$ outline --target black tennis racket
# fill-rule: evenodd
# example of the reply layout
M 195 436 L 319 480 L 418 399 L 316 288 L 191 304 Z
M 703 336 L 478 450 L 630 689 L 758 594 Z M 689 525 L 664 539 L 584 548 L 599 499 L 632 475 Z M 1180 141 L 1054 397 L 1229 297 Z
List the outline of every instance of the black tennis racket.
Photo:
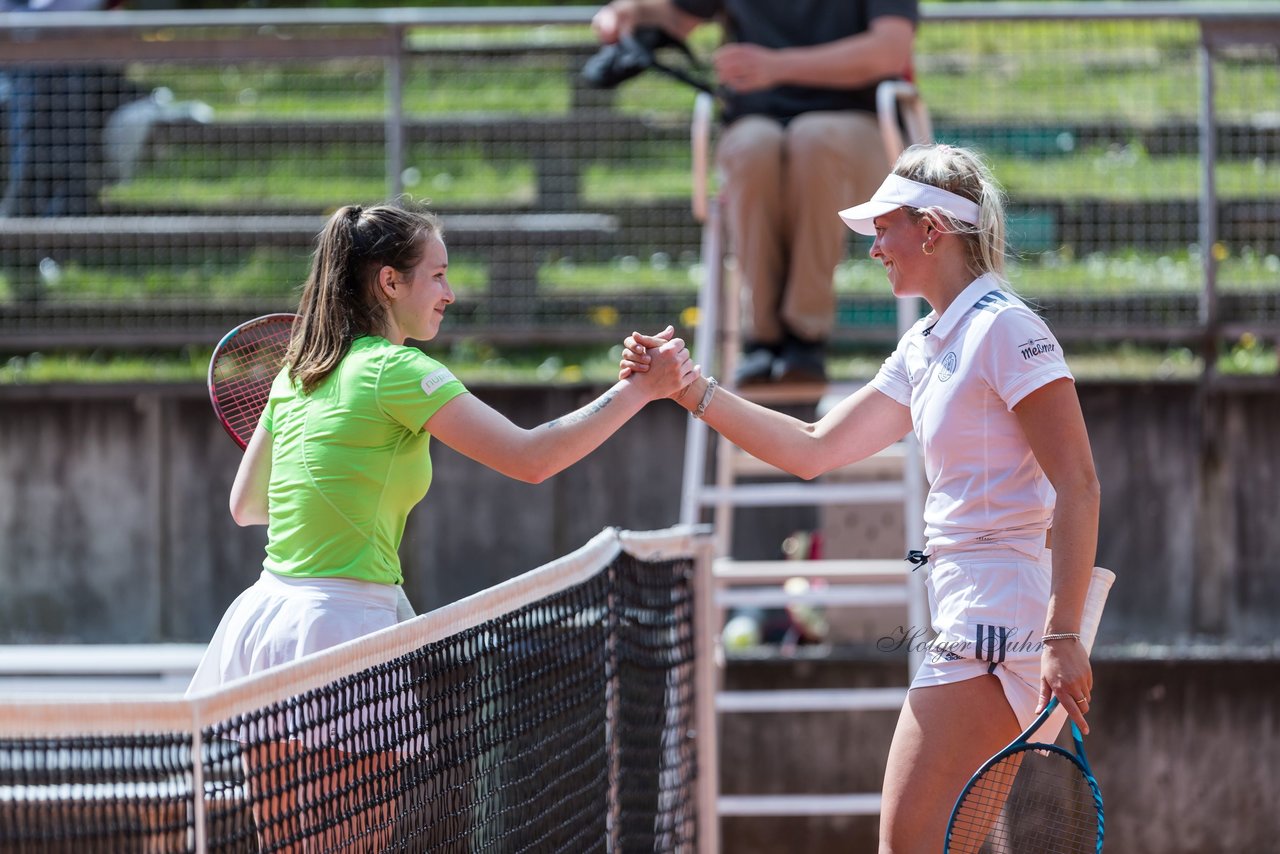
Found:
M 1055 696 L 1028 729 L 986 762 L 967 783 L 951 814 L 943 854 L 1100 854 L 1104 836 L 1104 813 L 1101 793 L 1086 757 L 1080 731 L 1074 722 L 1070 723 L 1075 753 L 1056 745 L 1030 742 L 1032 738 L 1059 705 Z
M 210 397 L 215 413 L 223 427 L 242 450 L 246 448 L 268 400 L 270 389 L 283 364 L 297 315 L 288 313 L 276 313 L 262 316 L 239 325 L 226 334 L 215 348 L 208 370 L 208 385 Z

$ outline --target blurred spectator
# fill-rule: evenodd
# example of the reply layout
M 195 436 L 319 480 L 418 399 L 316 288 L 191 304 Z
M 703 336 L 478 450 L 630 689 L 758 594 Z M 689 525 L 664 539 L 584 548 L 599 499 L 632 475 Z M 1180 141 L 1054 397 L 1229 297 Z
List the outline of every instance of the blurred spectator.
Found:
M 8 150 L 3 197 L 0 201 L 0 216 L 72 216 L 94 214 L 103 177 L 102 131 L 112 113 L 122 104 L 142 95 L 117 69 L 94 66 L 33 65 L 0 67 L 7 91 L 5 126 Z M 63 12 L 104 10 L 117 4 L 100 0 L 0 0 L 0 12 Z
M 736 380 L 741 384 L 781 381 L 825 381 L 825 348 L 835 323 L 834 269 L 844 255 L 846 236 L 835 212 L 850 198 L 868 197 L 890 171 L 875 115 L 875 88 L 880 81 L 904 76 L 909 71 L 918 7 L 914 0 L 615 0 L 596 13 L 593 25 L 602 41 L 612 43 L 638 26 L 657 26 L 682 39 L 701 23 L 714 19 L 723 23 L 726 42 L 714 55 L 715 72 L 724 91 L 724 130 L 717 149 L 717 163 L 724 176 L 729 237 L 744 287 L 748 340 Z

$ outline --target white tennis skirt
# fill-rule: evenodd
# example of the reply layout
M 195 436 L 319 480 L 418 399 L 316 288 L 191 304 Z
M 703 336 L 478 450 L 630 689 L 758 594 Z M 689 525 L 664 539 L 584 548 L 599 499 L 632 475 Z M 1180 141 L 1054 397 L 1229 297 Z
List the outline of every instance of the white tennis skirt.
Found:
M 1034 557 L 1006 548 L 941 551 L 931 555 L 926 580 L 931 620 L 936 636 L 912 682 L 912 688 L 959 682 L 989 673 L 999 679 L 1006 699 L 1024 729 L 1034 718 L 1039 698 L 1042 645 L 1039 641 L 1047 614 L 1052 572 L 1049 549 Z
M 280 576 L 264 569 L 257 581 L 240 595 L 226 611 L 187 689 L 187 695 L 214 689 L 236 679 L 242 678 L 363 636 L 412 618 L 413 610 L 400 586 L 342 578 L 299 578 Z
M 999 679 L 1005 697 L 1023 729 L 1034 721 L 1040 697 L 1042 641 L 1052 579 L 1051 550 L 1045 549 L 1035 558 L 1007 548 L 945 551 L 931 555 L 926 580 L 932 624 L 937 634 L 912 682 L 912 688 L 960 682 L 989 673 Z M 1115 577 L 1111 571 L 1095 566 L 1081 619 L 1080 631 L 1087 650 L 1091 651 L 1108 591 Z M 1059 707 L 1037 734 L 1038 739 L 1052 741 L 1067 718 L 1066 710 Z

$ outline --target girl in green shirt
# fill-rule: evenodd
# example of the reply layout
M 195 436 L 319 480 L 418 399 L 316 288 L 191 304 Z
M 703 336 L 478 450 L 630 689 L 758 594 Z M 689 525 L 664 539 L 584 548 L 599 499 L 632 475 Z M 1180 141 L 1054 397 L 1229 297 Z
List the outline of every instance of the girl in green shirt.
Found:
M 683 342 L 667 331 L 650 370 L 621 380 L 586 407 L 529 430 L 519 427 L 469 393 L 446 366 L 404 342 L 433 339 L 455 297 L 448 280 L 448 255 L 439 221 L 432 215 L 389 206 L 347 206 L 337 211 L 323 229 L 303 293 L 286 361 L 238 470 L 230 496 L 230 510 L 238 525 L 267 525 L 268 539 L 262 575 L 226 612 L 187 693 L 203 691 L 376 631 L 413 616 L 403 593 L 398 551 L 407 514 L 426 495 L 432 472 L 428 446 L 432 436 L 470 458 L 518 480 L 536 484 L 585 457 L 652 400 L 677 394 L 699 374 Z M 246 761 L 260 793 L 295 786 L 287 754 L 300 749 L 291 736 L 289 741 L 252 747 Z M 256 805 L 262 842 L 278 841 L 297 829 L 263 822 L 262 814 L 279 812 L 269 803 Z M 375 833 L 368 850 L 376 850 L 386 838 Z M 341 732 L 321 737 L 326 745 L 338 742 Z M 376 814 L 369 826 L 389 828 Z

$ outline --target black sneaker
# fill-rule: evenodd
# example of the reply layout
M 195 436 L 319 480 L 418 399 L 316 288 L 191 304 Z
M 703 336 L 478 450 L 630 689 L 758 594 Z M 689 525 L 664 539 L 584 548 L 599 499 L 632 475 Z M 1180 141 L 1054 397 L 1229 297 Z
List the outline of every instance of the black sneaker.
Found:
M 805 341 L 797 338 L 789 337 L 785 343 L 779 356 L 775 359 L 772 370 L 772 378 L 774 382 L 799 384 L 804 383 L 827 383 L 827 376 L 825 366 L 825 343 Z
M 736 369 L 734 377 L 736 386 L 740 387 L 768 383 L 772 381 L 775 361 L 777 354 L 775 348 L 765 345 L 753 345 L 747 349 L 741 358 Z

